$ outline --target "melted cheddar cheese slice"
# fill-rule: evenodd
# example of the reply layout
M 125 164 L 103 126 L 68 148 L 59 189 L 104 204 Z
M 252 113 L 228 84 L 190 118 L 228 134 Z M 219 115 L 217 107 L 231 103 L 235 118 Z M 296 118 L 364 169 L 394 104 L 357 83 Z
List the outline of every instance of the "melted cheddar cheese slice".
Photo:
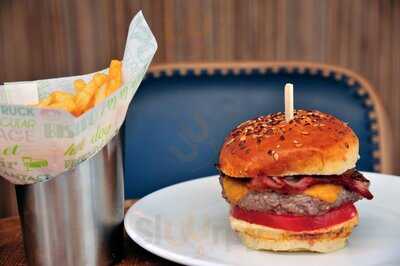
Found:
M 239 181 L 232 178 L 223 178 L 222 181 L 222 187 L 223 185 L 225 195 L 228 201 L 233 204 L 238 204 L 241 199 L 247 194 L 249 190 L 246 185 L 242 182 Z
M 303 192 L 303 194 L 320 199 L 327 202 L 331 203 L 335 202 L 340 193 L 342 189 L 342 187 L 337 185 L 329 184 L 319 184 L 311 187 L 307 189 Z
M 223 177 L 222 181 L 222 185 L 224 189 L 224 193 L 228 201 L 232 204 L 238 204 L 241 199 L 246 196 L 246 194 L 250 191 L 245 182 L 240 182 L 242 181 L 232 178 Z M 341 191 L 342 187 L 337 185 L 329 184 L 319 184 L 311 187 L 302 192 L 303 194 L 331 203 L 335 202 Z

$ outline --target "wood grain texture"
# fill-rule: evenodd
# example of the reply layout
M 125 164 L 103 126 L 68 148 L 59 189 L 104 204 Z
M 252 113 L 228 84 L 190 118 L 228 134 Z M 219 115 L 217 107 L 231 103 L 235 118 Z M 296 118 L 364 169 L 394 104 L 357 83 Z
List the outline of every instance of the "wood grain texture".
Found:
M 232 0 L 81 0 L 62 1 L 62 0 L 22 1 L 2 0 L 0 6 L 0 81 L 29 80 L 87 73 L 106 67 L 111 57 L 122 57 L 126 35 L 131 17 L 138 11 L 142 9 L 159 43 L 159 47 L 153 63 L 244 61 L 259 61 L 290 60 L 327 63 L 346 67 L 360 74 L 369 80 L 378 91 L 389 114 L 389 119 L 393 129 L 395 158 L 400 158 L 400 91 L 398 86 L 400 79 L 400 1 L 396 0 L 252 0 L 248 1 Z M 395 173 L 400 175 L 400 164 L 396 166 Z M 5 212 L 0 209 L 0 217 Z

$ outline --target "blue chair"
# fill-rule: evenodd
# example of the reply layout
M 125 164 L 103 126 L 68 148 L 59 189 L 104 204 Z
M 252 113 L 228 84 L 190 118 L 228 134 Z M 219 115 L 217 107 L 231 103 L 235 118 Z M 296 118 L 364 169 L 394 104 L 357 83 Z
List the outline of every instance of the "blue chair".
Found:
M 288 62 L 250 62 L 246 63 L 218 63 L 161 65 L 153 66 L 137 92 L 129 109 L 123 131 L 125 180 L 126 198 L 138 198 L 163 187 L 187 180 L 217 174 L 214 164 L 218 161 L 218 153 L 224 138 L 236 124 L 261 115 L 284 110 L 283 88 L 286 81 L 295 85 L 295 109 L 317 109 L 334 115 L 346 122 L 355 130 L 360 140 L 360 159 L 358 163 L 358 169 L 366 171 L 375 171 L 388 173 L 392 172 L 392 162 L 390 142 L 390 131 L 383 107 L 373 87 L 362 77 L 344 68 L 314 63 Z

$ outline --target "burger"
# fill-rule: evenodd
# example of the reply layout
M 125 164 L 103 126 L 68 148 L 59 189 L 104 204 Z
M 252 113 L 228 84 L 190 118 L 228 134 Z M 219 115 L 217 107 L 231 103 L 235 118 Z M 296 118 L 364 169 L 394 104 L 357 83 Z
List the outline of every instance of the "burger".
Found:
M 369 192 L 369 181 L 355 168 L 359 155 L 359 139 L 349 126 L 332 115 L 313 110 L 296 110 L 291 121 L 285 121 L 285 113 L 275 113 L 244 122 L 235 128 L 226 138 L 220 151 L 217 167 L 220 173 L 220 180 L 223 196 L 230 205 L 230 224 L 246 247 L 258 250 L 330 252 L 344 247 L 353 229 L 360 222 L 354 203 L 363 198 L 372 199 L 373 195 Z

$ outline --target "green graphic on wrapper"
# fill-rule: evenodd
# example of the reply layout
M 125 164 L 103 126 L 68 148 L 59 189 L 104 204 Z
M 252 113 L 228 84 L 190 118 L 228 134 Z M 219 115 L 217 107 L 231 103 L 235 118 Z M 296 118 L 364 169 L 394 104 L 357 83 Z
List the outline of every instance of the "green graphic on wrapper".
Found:
M 112 128 L 112 127 L 110 124 L 103 127 L 98 127 L 95 133 L 91 138 L 91 143 L 95 144 L 95 143 L 106 140 L 106 139 L 110 133 Z
M 22 157 L 23 164 L 25 168 L 26 171 L 31 171 L 36 169 L 43 168 L 48 166 L 48 161 L 43 159 L 34 159 L 31 157 Z
M 2 155 L 4 156 L 8 156 L 17 155 L 17 152 L 20 146 L 17 144 L 13 145 L 11 145 L 2 149 L 1 152 Z
M 64 156 L 74 156 L 80 151 L 84 150 L 85 140 L 84 138 L 80 143 L 76 145 L 77 144 L 73 143 L 68 147 L 64 153 Z

